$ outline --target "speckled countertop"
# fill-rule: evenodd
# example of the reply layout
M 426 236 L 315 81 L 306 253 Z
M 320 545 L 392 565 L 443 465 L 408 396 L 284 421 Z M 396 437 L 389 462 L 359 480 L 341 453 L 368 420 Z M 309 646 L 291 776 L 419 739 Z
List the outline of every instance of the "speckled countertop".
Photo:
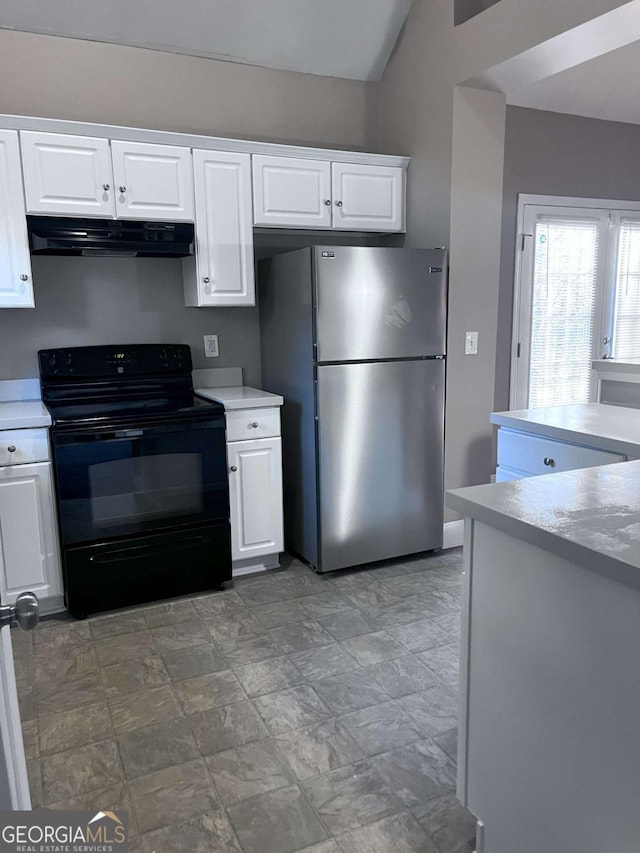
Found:
M 640 589 L 640 460 L 467 488 L 447 492 L 446 504 L 461 514 L 478 520 L 566 559 L 615 578 Z
M 585 403 L 492 413 L 490 420 L 494 424 L 556 439 L 623 454 L 632 457 L 640 458 L 640 409 L 628 408 L 598 403 Z

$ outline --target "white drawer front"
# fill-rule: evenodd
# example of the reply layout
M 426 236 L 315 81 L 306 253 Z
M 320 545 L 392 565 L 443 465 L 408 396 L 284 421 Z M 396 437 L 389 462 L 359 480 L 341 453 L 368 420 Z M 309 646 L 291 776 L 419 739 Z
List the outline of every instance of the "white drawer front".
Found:
M 48 461 L 50 457 L 47 432 L 46 428 L 38 429 L 17 429 L 0 431 L 0 465 L 12 465 Z
M 238 441 L 280 436 L 280 413 L 279 408 L 265 408 L 231 411 L 226 413 L 227 441 Z
M 501 428 L 498 433 L 498 464 L 500 468 L 506 468 L 534 475 L 579 469 L 625 461 L 626 457 L 619 454 L 571 444 L 543 437 Z

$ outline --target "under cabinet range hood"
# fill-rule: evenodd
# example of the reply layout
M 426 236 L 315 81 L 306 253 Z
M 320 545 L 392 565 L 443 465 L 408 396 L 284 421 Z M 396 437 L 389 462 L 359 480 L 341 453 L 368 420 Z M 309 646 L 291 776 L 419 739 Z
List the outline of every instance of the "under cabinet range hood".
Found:
M 36 216 L 29 215 L 27 219 L 31 255 L 56 255 L 136 257 L 183 257 L 193 254 L 194 228 L 193 223 L 175 222 L 115 220 Z

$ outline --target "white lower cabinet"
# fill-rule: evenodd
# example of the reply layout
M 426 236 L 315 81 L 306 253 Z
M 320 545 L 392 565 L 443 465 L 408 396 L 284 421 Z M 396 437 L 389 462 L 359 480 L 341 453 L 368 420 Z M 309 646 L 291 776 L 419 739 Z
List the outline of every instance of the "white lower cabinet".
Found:
M 231 534 L 232 532 L 232 560 L 238 560 L 275 554 L 283 551 L 282 483 L 282 458 L 280 437 L 232 442 L 228 444 Z
M 0 466 L 0 584 L 3 604 L 12 603 L 21 592 L 31 591 L 39 597 L 42 612 L 52 612 L 63 609 L 62 600 L 62 581 L 60 565 L 51 466 L 50 462 Z
M 282 458 L 280 431 L 280 410 L 278 405 L 258 408 L 226 411 L 227 437 L 227 451 L 229 475 L 230 513 L 233 571 L 236 575 L 279 566 L 279 554 L 284 548 Z

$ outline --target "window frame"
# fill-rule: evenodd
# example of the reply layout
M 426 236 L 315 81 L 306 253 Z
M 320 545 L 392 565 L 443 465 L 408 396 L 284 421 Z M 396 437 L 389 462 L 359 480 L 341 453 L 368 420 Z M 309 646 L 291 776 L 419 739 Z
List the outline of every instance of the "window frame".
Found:
M 627 214 L 640 215 L 640 201 L 632 201 L 525 194 L 519 194 L 517 212 L 511 350 L 509 405 L 510 410 L 528 408 L 529 357 L 531 341 L 531 290 L 534 252 L 533 239 L 526 236 L 532 233 L 527 229 L 526 220 L 537 209 L 551 215 L 565 215 L 569 218 L 581 214 L 586 218 L 605 215 L 609 222 L 602 221 L 603 237 L 607 238 L 601 254 L 600 292 L 596 294 L 597 303 L 595 309 L 593 355 L 605 358 L 611 357 L 611 335 L 612 331 L 617 261 L 617 244 L 616 233 L 619 229 L 621 217 Z M 528 325 L 523 321 L 528 299 Z M 595 396 L 596 385 L 594 381 L 593 392 Z

